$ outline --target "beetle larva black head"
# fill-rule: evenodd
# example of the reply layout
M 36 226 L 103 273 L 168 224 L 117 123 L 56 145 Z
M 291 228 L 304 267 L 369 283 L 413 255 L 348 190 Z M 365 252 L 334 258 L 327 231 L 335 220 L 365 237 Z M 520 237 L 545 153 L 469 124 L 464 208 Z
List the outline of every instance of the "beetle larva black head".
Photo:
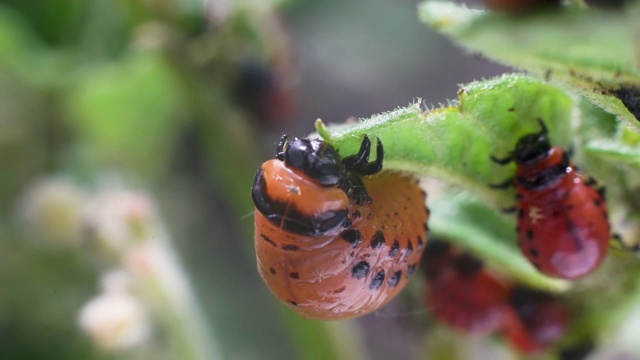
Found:
M 519 140 L 513 153 L 513 158 L 518 164 L 529 165 L 537 161 L 546 157 L 550 151 L 551 147 L 547 134 L 547 129 L 543 122 L 539 119 L 538 120 L 542 128 L 542 129 L 539 133 L 531 134 L 524 136 Z
M 277 157 L 285 162 L 287 166 L 301 171 L 321 185 L 326 186 L 336 186 L 344 177 L 344 168 L 342 164 L 342 160 L 336 149 L 329 144 L 319 139 L 303 139 L 295 138 L 289 142 L 284 135 L 278 147 Z

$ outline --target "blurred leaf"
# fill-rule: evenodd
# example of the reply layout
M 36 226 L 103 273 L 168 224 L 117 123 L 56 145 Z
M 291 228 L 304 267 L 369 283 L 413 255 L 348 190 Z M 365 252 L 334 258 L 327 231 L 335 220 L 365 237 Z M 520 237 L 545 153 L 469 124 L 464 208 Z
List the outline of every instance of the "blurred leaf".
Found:
M 5 0 L 4 2 L 21 13 L 29 23 L 29 27 L 37 31 L 39 38 L 51 45 L 60 45 L 71 42 L 78 34 L 77 29 L 84 18 L 82 16 L 87 6 L 92 1 L 78 0 L 58 0 L 54 2 L 36 2 L 17 0 Z
M 640 114 L 640 48 L 638 44 L 640 3 L 623 11 L 602 11 L 582 9 L 578 7 L 567 7 L 546 12 L 539 12 L 517 16 L 474 10 L 447 2 L 428 1 L 420 4 L 419 11 L 422 20 L 470 50 L 504 64 L 524 69 L 557 82 L 578 92 L 609 112 L 617 115 L 629 125 L 640 131 L 637 118 Z
M 87 69 L 81 73 L 71 92 L 68 102 L 71 119 L 71 126 L 75 129 L 86 149 L 97 154 L 99 158 L 115 164 L 145 171 L 161 168 L 170 156 L 180 124 L 179 117 L 183 104 L 183 95 L 179 80 L 159 54 L 151 53 L 137 53 L 125 58 L 119 62 Z
M 42 244 L 31 243 L 8 232 L 6 228 L 0 228 L 0 288 L 5 289 L 0 298 L 0 347 L 3 359 L 68 359 L 72 358 L 93 359 L 101 358 L 96 355 L 88 339 L 82 337 L 76 327 L 76 318 L 77 312 L 86 300 L 90 298 L 94 290 L 96 274 L 79 254 L 68 249 Z
M 23 17 L 11 9 L 0 4 L 0 67 L 7 71 L 15 74 L 19 78 L 27 81 L 32 84 L 40 85 L 49 84 L 61 75 L 60 72 L 64 63 L 63 57 L 47 48 L 44 45 L 28 25 Z
M 539 131 L 538 118 L 543 119 L 549 128 L 553 143 L 568 144 L 571 135 L 569 127 L 574 103 L 564 92 L 552 86 L 522 75 L 506 75 L 498 78 L 469 84 L 462 87 L 458 106 L 452 105 L 424 112 L 418 103 L 356 123 L 326 127 L 321 122 L 317 123 L 318 131 L 344 154 L 355 153 L 364 134 L 381 139 L 385 150 L 385 170 L 398 170 L 435 177 L 452 184 L 456 184 L 492 203 L 494 208 L 464 199 L 447 198 L 430 206 L 433 210 L 430 225 L 435 233 L 443 235 L 471 250 L 518 280 L 532 286 L 549 290 L 563 290 L 567 283 L 551 279 L 538 273 L 520 253 L 515 240 L 514 223 L 496 213 L 495 206 L 515 203 L 512 192 L 492 190 L 488 184 L 500 182 L 513 175 L 514 166 L 500 167 L 490 160 L 491 155 L 503 156 L 513 149 L 522 134 Z

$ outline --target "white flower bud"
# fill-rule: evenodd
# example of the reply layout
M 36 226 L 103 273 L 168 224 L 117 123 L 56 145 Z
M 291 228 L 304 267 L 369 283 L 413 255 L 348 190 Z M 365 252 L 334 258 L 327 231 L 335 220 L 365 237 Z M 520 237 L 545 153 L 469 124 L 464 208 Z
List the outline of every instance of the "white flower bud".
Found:
M 118 255 L 123 254 L 128 248 L 137 243 L 147 241 L 158 228 L 154 204 L 147 194 L 121 190 L 119 191 L 113 190 L 97 195 L 85 209 L 85 219 L 92 238 L 103 248 L 108 252 Z
M 116 291 L 118 292 L 104 292 L 89 302 L 81 309 L 78 320 L 80 328 L 91 337 L 97 347 L 107 351 L 123 350 L 139 344 L 148 339 L 150 332 L 149 320 L 145 309 L 141 302 L 129 293 Z

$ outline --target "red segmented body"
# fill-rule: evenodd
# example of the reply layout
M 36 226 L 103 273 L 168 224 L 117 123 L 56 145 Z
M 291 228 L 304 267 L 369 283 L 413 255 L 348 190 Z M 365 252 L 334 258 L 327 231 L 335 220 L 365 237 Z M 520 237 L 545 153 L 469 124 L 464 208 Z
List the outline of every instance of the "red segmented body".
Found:
M 427 306 L 437 320 L 465 333 L 483 334 L 495 332 L 503 327 L 509 310 L 508 301 L 511 290 L 511 286 L 499 280 L 492 274 L 482 267 L 480 261 L 465 253 L 460 253 L 451 247 L 438 244 L 432 240 L 425 251 L 425 268 L 427 272 L 427 291 L 426 296 Z
M 566 333 L 570 318 L 568 310 L 563 303 L 547 294 L 518 288 L 511 297 L 512 310 L 509 314 L 505 327 L 505 334 L 510 343 L 521 352 L 532 354 L 541 353 L 560 340 Z
M 610 227 L 607 217 L 607 208 L 606 203 L 598 191 L 586 183 L 584 178 L 576 172 L 573 164 L 563 165 L 564 151 L 554 146 L 550 151 L 548 157 L 530 166 L 518 166 L 517 178 L 532 178 L 548 169 L 558 166 L 566 169 L 561 179 L 555 183 L 550 183 L 540 190 L 530 190 L 521 185 L 517 185 L 517 194 L 521 200 L 518 204 L 518 227 L 519 245 L 524 254 L 536 267 L 547 275 L 569 279 L 580 278 L 592 272 L 599 266 L 608 250 L 610 237 Z
M 606 203 L 601 193 L 590 185 L 576 170 L 567 153 L 558 147 L 550 147 L 543 122 L 542 133 L 528 135 L 519 140 L 518 144 L 511 157 L 503 160 L 493 159 L 501 163 L 513 160 L 518 164 L 515 178 L 517 198 L 518 222 L 517 229 L 520 247 L 523 253 L 536 268 L 547 275 L 560 278 L 573 279 L 584 277 L 597 269 L 607 253 L 611 236 Z
M 415 179 L 398 173 L 383 172 L 372 176 L 362 176 L 358 173 L 371 173 L 371 167 L 366 169 L 351 162 L 352 158 L 341 159 L 343 168 L 336 184 L 322 185 L 310 175 L 313 171 L 308 168 L 300 169 L 286 163 L 286 154 L 283 162 L 280 158 L 264 162 L 256 178 L 253 191 L 255 206 L 255 245 L 259 272 L 273 293 L 305 317 L 325 320 L 355 317 L 375 311 L 389 301 L 403 289 L 419 263 L 427 237 L 428 210 L 425 205 L 426 195 Z M 315 144 L 314 152 L 327 151 L 328 143 Z M 296 142 L 283 151 L 295 151 Z M 380 160 L 382 148 L 379 142 L 378 155 Z

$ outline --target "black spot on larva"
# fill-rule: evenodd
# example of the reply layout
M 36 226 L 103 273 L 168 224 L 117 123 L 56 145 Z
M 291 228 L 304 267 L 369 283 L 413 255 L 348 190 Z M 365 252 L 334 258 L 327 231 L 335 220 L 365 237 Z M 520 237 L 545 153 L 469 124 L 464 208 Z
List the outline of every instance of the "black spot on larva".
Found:
M 299 273 L 295 272 L 290 272 L 289 274 L 289 278 L 290 277 L 294 279 L 299 279 Z
M 597 206 L 599 207 L 601 204 L 599 200 L 598 199 L 594 199 L 593 203 Z
M 629 84 L 621 85 L 620 89 L 613 91 L 613 95 L 619 99 L 624 105 L 636 118 L 636 119 L 640 119 L 640 88 Z
M 424 243 L 421 237 L 418 237 L 417 242 L 417 250 L 420 251 L 423 249 L 424 245 Z
M 411 242 L 409 241 L 407 250 L 404 255 L 405 258 L 409 257 L 412 254 L 413 250 L 413 246 Z
M 402 270 L 395 272 L 389 280 L 388 282 L 389 286 L 395 287 L 399 282 L 401 278 L 402 274 Z
M 349 243 L 355 248 L 362 240 L 361 233 L 356 229 L 348 229 L 343 231 L 342 231 L 340 235 L 343 239 Z
M 416 264 L 414 264 L 410 265 L 407 269 L 407 276 L 410 277 L 412 276 L 416 268 Z
M 370 265 L 369 263 L 365 261 L 361 261 L 353 267 L 351 271 L 352 273 L 352 277 L 358 279 L 362 279 L 367 276 L 370 270 Z
M 529 230 L 527 230 L 526 233 L 527 238 L 531 240 L 534 238 L 534 234 L 533 231 Z
M 398 240 L 395 240 L 392 245 L 391 249 L 389 252 L 389 257 L 393 257 L 397 255 L 399 251 L 400 247 L 400 245 Z
M 519 219 L 520 219 L 524 218 L 524 214 L 525 216 L 523 209 L 521 208 L 519 209 L 518 210 L 518 214 L 517 214 Z
M 556 210 L 554 212 L 553 210 L 552 216 L 554 217 L 558 217 L 560 215 L 560 211 Z
M 356 210 L 354 211 L 352 216 L 356 219 L 360 218 L 361 214 L 359 210 Z
M 376 249 L 383 245 L 385 243 L 385 239 L 384 235 L 382 231 L 378 230 L 374 235 L 371 240 L 371 247 L 374 249 Z
M 368 287 L 372 290 L 376 290 L 380 288 L 385 278 L 385 272 L 386 271 L 382 270 L 376 274 L 372 280 L 370 286 Z
M 276 273 L 275 269 L 272 267 L 270 267 L 270 273 L 273 275 L 277 274 Z
M 523 198 L 522 194 L 518 193 L 516 193 L 516 201 L 521 201 Z
M 298 305 L 297 302 L 290 300 L 288 301 L 291 305 L 296 306 Z
M 267 242 L 272 245 L 277 247 L 276 243 L 270 239 L 270 238 L 263 234 L 261 234 L 261 237 Z
M 529 249 L 529 254 L 533 257 L 538 257 L 538 252 L 534 249 Z
M 283 249 L 289 251 L 295 251 L 299 250 L 299 247 L 296 245 L 291 244 L 287 244 L 282 246 Z
M 394 213 L 394 217 L 395 215 L 396 217 L 400 215 L 399 214 L 396 210 Z

